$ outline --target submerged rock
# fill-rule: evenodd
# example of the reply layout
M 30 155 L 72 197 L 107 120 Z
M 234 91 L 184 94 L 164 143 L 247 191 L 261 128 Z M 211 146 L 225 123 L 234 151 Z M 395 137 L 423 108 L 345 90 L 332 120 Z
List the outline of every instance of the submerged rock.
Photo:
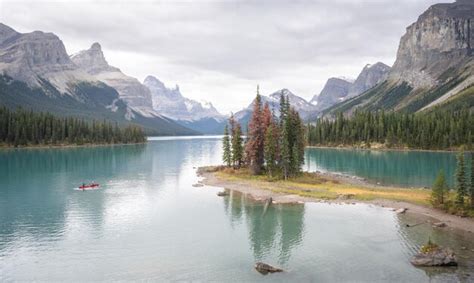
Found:
M 222 192 L 218 192 L 217 195 L 218 196 L 222 196 L 220 197 L 227 196 L 229 195 L 229 192 L 227 191 L 220 191 Z
M 279 268 L 274 267 L 265 263 L 259 262 L 258 261 L 255 265 L 255 269 L 260 273 L 265 275 L 269 273 L 283 272 L 283 270 Z
M 442 228 L 440 227 L 445 227 L 447 226 L 446 223 L 442 222 L 437 222 L 432 224 L 433 227 L 437 227 Z
M 425 267 L 436 266 L 457 266 L 457 261 L 456 257 L 454 253 L 451 249 L 447 248 L 437 248 L 433 250 L 428 252 L 421 252 L 413 257 L 411 263 L 415 266 Z
M 403 214 L 404 213 L 409 209 L 405 208 L 401 208 L 395 211 L 397 214 Z

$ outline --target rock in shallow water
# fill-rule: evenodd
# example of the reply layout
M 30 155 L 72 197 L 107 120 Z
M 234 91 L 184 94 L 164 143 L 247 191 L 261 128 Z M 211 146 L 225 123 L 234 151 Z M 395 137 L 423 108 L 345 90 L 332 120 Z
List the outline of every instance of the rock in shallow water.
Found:
M 258 261 L 255 265 L 255 269 L 260 273 L 265 275 L 269 273 L 283 272 L 283 270 L 279 268 L 274 267 L 265 263 L 259 262 Z
M 438 248 L 434 250 L 426 253 L 421 252 L 412 258 L 411 263 L 415 266 L 425 267 L 436 266 L 457 266 L 457 261 L 456 257 L 454 253 L 451 249 L 447 248 Z
M 407 208 L 401 208 L 395 211 L 397 214 L 402 214 L 406 212 L 407 210 Z
M 218 192 L 217 195 L 218 196 L 222 196 L 220 197 L 227 196 L 229 195 L 229 192 L 227 191 L 220 191 L 222 192 Z

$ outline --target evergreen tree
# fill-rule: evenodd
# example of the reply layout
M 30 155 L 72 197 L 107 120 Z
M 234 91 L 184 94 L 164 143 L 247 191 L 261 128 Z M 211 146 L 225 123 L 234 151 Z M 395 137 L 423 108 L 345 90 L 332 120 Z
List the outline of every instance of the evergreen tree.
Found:
M 240 168 L 243 162 L 243 152 L 244 154 L 243 145 L 242 132 L 241 127 L 239 123 L 235 123 L 234 130 L 232 134 L 232 142 L 231 140 L 232 148 L 232 158 L 234 166 L 235 167 Z
M 265 131 L 263 121 L 261 97 L 259 93 L 259 88 L 257 85 L 257 94 L 254 102 L 252 115 L 249 123 L 248 130 L 248 139 L 246 145 L 246 153 L 250 168 L 253 174 L 260 174 L 262 168 L 264 163 L 264 147 Z
M 319 119 L 309 130 L 309 143 L 315 145 L 351 145 L 363 143 L 369 145 L 372 143 L 385 143 L 387 147 L 394 146 L 406 146 L 411 148 L 434 149 L 442 149 L 465 146 L 469 149 L 472 144 L 472 134 L 474 131 L 474 114 L 467 109 L 457 111 L 435 111 L 428 113 L 419 113 L 411 114 L 392 112 L 377 111 L 371 112 L 361 111 L 357 111 L 349 118 L 343 117 L 341 113 L 337 114 L 333 120 L 323 119 Z
M 265 141 L 264 154 L 267 173 L 271 178 L 276 171 L 277 155 L 278 144 L 277 128 L 275 123 L 271 123 L 266 131 L 265 137 Z
M 436 178 L 432 189 L 432 193 L 431 200 L 433 205 L 437 206 L 443 204 L 444 204 L 445 195 L 447 191 L 447 186 L 444 171 L 440 170 Z
M 456 179 L 456 187 L 457 191 L 456 198 L 456 204 L 460 206 L 464 206 L 464 199 L 467 194 L 466 178 L 465 169 L 464 156 L 464 152 L 460 152 L 457 157 Z
M 47 113 L 36 112 L 19 109 L 12 111 L 4 107 L 0 107 L 0 143 L 13 146 L 22 146 L 43 144 L 48 145 L 75 144 L 108 143 L 140 143 L 146 141 L 146 137 L 142 129 L 137 126 L 131 125 L 123 127 L 114 127 L 106 121 L 100 122 L 75 118 L 60 118 Z M 105 130 L 104 135 L 100 131 Z
M 470 199 L 471 208 L 474 208 L 474 152 L 471 152 L 470 154 L 471 158 L 471 162 L 470 167 L 471 165 L 470 182 L 470 195 L 471 201 Z
M 224 131 L 223 144 L 223 161 L 227 167 L 230 167 L 232 162 L 232 155 L 231 150 L 230 139 L 228 129 L 228 125 L 225 125 Z

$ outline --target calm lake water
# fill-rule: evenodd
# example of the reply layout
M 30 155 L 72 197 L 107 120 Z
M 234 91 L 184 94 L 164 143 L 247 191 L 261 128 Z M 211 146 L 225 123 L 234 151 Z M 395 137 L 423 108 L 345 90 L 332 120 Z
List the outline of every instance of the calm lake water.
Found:
M 385 208 L 366 205 L 307 204 L 303 205 L 273 205 L 264 213 L 263 206 L 235 193 L 228 197 L 216 197 L 217 188 L 196 188 L 191 186 L 198 181 L 194 168 L 202 165 L 219 164 L 221 155 L 220 140 L 215 138 L 154 139 L 146 145 L 136 145 L 86 148 L 0 150 L 0 281 L 48 281 L 147 280 L 280 281 L 338 282 L 343 281 L 430 282 L 468 281 L 474 278 L 473 252 L 474 242 L 471 235 L 454 231 L 434 229 L 426 224 L 407 229 L 404 223 L 417 223 L 423 220 L 408 214 L 400 216 Z M 460 256 L 460 267 L 439 270 L 414 268 L 409 262 L 410 258 L 429 237 L 441 244 L 452 247 Z M 257 260 L 284 267 L 286 273 L 262 276 L 252 268 Z M 103 185 L 100 190 L 82 192 L 73 189 L 83 182 L 93 180 Z M 311 163 L 324 154 L 311 152 Z M 347 159 L 355 158 L 352 152 L 347 151 Z M 321 161 L 321 168 L 332 170 L 337 167 L 323 166 Z M 362 175 L 365 171 L 353 171 Z
M 406 187 L 431 187 L 440 169 L 444 170 L 449 185 L 453 186 L 456 163 L 456 153 L 450 152 L 406 151 L 387 151 L 365 150 L 341 149 L 319 148 L 310 148 L 306 150 L 306 163 L 304 169 L 307 171 L 323 171 L 338 172 L 350 175 L 362 177 L 375 182 L 379 182 L 382 184 Z

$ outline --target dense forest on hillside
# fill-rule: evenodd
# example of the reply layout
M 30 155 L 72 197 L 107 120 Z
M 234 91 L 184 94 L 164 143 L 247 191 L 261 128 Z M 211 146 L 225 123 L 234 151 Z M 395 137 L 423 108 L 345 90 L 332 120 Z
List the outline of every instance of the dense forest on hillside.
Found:
M 20 109 L 14 111 L 10 110 L 5 107 L 0 107 L 0 144 L 8 146 L 53 145 L 64 145 L 69 144 L 73 145 L 92 144 L 136 143 L 146 142 L 146 137 L 143 131 L 140 127 L 131 125 L 125 127 L 121 127 L 107 122 L 89 121 L 77 118 L 60 118 L 46 112 L 36 112 Z
M 424 113 L 412 114 L 378 111 L 374 112 L 356 111 L 352 117 L 346 118 L 340 112 L 334 120 L 321 119 L 314 125 L 308 125 L 308 141 L 310 145 L 335 146 L 343 145 L 350 146 L 363 144 L 369 148 L 371 143 L 385 144 L 383 146 L 396 148 L 403 147 L 418 149 L 451 149 L 463 146 L 471 150 L 474 137 L 474 115 L 467 109 L 455 112 L 451 111 L 435 111 L 431 113 Z

